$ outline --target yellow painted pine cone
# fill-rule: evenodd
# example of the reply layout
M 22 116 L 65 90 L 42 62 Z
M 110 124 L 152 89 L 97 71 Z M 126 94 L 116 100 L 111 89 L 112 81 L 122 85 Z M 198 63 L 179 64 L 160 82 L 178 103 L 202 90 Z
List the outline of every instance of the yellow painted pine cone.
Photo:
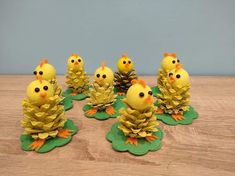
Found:
M 90 102 L 88 104 L 93 106 L 94 107 L 98 107 L 99 109 L 103 107 L 108 106 L 114 103 L 116 95 L 114 95 L 113 86 L 107 83 L 103 86 L 100 86 L 98 83 L 94 82 L 93 85 L 93 87 L 89 89 L 89 98 L 86 99 Z
M 24 99 L 22 102 L 24 118 L 21 122 L 21 125 L 24 129 L 24 133 L 32 136 L 32 138 L 37 139 L 46 139 L 52 137 L 56 137 L 59 129 L 63 128 L 66 121 L 67 120 L 65 116 L 64 109 L 63 105 L 60 105 L 60 102 L 63 100 L 57 95 L 54 96 L 49 98 L 47 102 L 43 105 L 39 107 L 31 104 L 28 100 L 29 99 Z
M 66 77 L 67 81 L 66 82 L 68 86 L 68 87 L 73 88 L 73 91 L 79 93 L 83 93 L 88 89 L 89 83 L 89 78 L 86 73 L 83 69 L 79 70 L 75 70 L 72 68 L 68 68 Z
M 158 87 L 161 92 L 162 93 L 157 95 L 158 101 L 159 105 L 160 104 L 159 108 L 161 108 L 165 113 L 172 114 L 179 114 L 183 115 L 183 113 L 189 109 L 190 92 L 189 94 L 190 85 L 185 86 L 183 87 L 179 87 L 173 88 L 172 85 L 167 82 L 165 85 L 166 86 L 160 86 Z
M 160 87 L 160 86 L 164 86 L 164 83 L 165 85 L 168 81 L 168 76 L 166 72 L 161 68 L 160 68 L 158 72 L 157 82 L 157 86 Z
M 135 70 L 134 69 L 132 70 L 131 71 L 127 73 L 115 72 L 114 77 L 115 87 L 119 90 L 117 91 L 124 92 L 126 93 L 129 88 L 132 84 L 131 83 L 132 80 L 137 79 L 137 75 Z
M 60 95 L 62 91 L 62 87 L 57 84 L 57 80 L 55 79 L 53 79 L 49 81 L 54 87 L 55 91 L 55 95 Z
M 140 112 L 131 108 L 127 103 L 127 105 L 128 106 L 125 110 L 124 108 L 120 110 L 120 114 L 121 114 L 118 118 L 118 120 L 120 124 L 118 128 L 124 133 L 124 135 L 129 137 L 136 138 L 142 138 L 153 135 L 153 133 L 157 131 L 158 122 L 156 120 L 156 116 L 153 114 L 155 113 L 154 106 L 152 106 L 142 112 Z

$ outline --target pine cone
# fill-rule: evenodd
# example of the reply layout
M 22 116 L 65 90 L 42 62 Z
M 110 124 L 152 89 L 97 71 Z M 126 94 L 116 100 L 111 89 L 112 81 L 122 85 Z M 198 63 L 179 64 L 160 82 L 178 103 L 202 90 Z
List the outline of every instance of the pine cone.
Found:
M 143 138 L 147 136 L 152 136 L 154 132 L 158 131 L 157 130 L 156 125 L 157 127 L 158 123 L 156 120 L 156 116 L 153 114 L 155 113 L 154 106 L 152 106 L 149 108 L 141 112 L 138 111 L 133 109 L 126 103 L 127 104 L 127 108 L 125 110 L 124 108 L 120 110 L 120 114 L 121 114 L 118 118 L 118 122 L 119 120 L 120 124 L 118 128 L 125 134 L 123 135 L 134 138 Z M 123 100 L 124 102 L 126 101 L 124 100 Z
M 24 99 L 22 102 L 24 118 L 21 122 L 22 127 L 24 128 L 24 133 L 32 136 L 32 138 L 36 139 L 40 138 L 41 139 L 46 139 L 52 137 L 56 137 L 58 133 L 58 130 L 64 127 L 64 123 L 65 123 L 67 119 L 65 117 L 64 109 L 63 105 L 60 105 L 60 102 L 63 100 L 57 95 L 54 96 L 49 98 L 47 102 L 43 105 L 39 107 L 31 104 L 28 99 Z
M 165 113 L 172 114 L 179 114 L 183 115 L 183 113 L 189 109 L 189 105 L 190 93 L 189 94 L 190 85 L 189 85 L 182 87 L 178 87 L 174 88 L 170 83 L 167 82 L 163 85 L 165 86 L 159 86 L 159 89 L 161 92 L 162 93 L 157 95 L 158 99 L 158 103 L 160 104 L 159 108 L 164 110 Z
M 67 82 L 66 80 L 67 85 L 71 88 L 73 88 L 74 92 L 81 93 L 82 93 L 88 89 L 89 85 L 89 78 L 86 73 L 83 69 L 79 70 L 74 70 L 71 68 L 70 67 L 67 71 L 67 76 L 66 74 Z
M 55 95 L 60 95 L 62 91 L 62 87 L 57 84 L 57 80 L 55 79 L 50 80 L 49 81 L 54 87 L 55 91 Z
M 90 102 L 88 104 L 93 106 L 94 107 L 98 107 L 100 109 L 105 108 L 107 106 L 112 105 L 115 101 L 115 99 L 116 95 L 114 95 L 113 86 L 107 83 L 103 86 L 100 86 L 98 83 L 94 82 L 93 85 L 93 87 L 89 89 L 89 98 L 86 99 Z
M 131 82 L 133 79 L 137 79 L 137 75 L 135 70 L 134 69 L 132 70 L 131 71 L 127 73 L 115 72 L 114 74 L 114 78 L 115 86 L 118 90 L 118 91 L 126 93 L 130 86 L 132 85 Z
M 168 77 L 167 72 L 165 72 L 161 67 L 161 70 L 160 68 L 158 72 L 157 85 L 159 87 L 164 86 L 168 81 Z

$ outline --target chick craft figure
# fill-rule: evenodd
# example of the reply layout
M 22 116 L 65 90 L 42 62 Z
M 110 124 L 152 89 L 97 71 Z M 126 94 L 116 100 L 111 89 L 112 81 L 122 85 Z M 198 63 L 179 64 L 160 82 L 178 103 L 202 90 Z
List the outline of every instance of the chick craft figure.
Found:
M 77 132 L 77 127 L 73 125 L 72 121 L 67 119 L 65 116 L 64 108 L 61 104 L 62 98 L 55 93 L 54 86 L 45 80 L 42 80 L 40 76 L 38 79 L 30 83 L 27 88 L 27 98 L 22 101 L 23 111 L 24 117 L 22 121 L 21 120 L 21 125 L 24 129 L 24 133 L 21 137 L 22 145 L 22 150 L 34 150 L 42 153 L 47 152 L 58 146 L 64 145 L 71 140 L 71 136 Z
M 49 64 L 47 59 L 42 59 L 40 62 L 40 63 L 36 68 L 34 72 L 34 75 L 37 77 L 35 78 L 40 77 L 44 80 L 48 81 L 50 83 L 54 86 L 55 92 L 56 95 L 60 95 L 62 90 L 62 87 L 58 86 L 56 78 L 56 69 L 50 64 Z
M 170 70 L 175 69 L 179 69 L 183 66 L 180 64 L 180 60 L 177 57 L 175 53 L 170 54 L 168 53 L 164 53 L 164 57 L 162 61 L 161 62 L 161 67 L 158 72 L 157 86 L 160 87 L 158 86 L 162 86 L 167 82 L 168 76 L 167 74 Z
M 176 121 L 184 119 L 184 115 L 183 117 L 184 112 L 188 111 L 189 109 L 189 103 L 190 95 L 189 91 L 190 87 L 190 81 L 188 72 L 182 68 L 178 69 L 176 68 L 168 72 L 167 81 L 163 86 L 159 84 L 159 88 L 161 92 L 162 93 L 157 95 L 158 99 L 158 103 L 159 105 L 157 111 L 158 114 L 166 113 L 171 115 L 174 120 Z
M 70 56 L 67 62 L 67 66 L 68 66 L 66 78 L 67 80 L 66 82 L 69 88 L 72 90 L 70 94 L 71 96 L 75 96 L 79 94 L 86 94 L 89 87 L 89 78 L 84 70 L 84 61 L 80 56 L 76 54 L 72 54 L 72 56 Z
M 93 107 L 85 112 L 85 113 L 90 116 L 94 115 L 95 114 L 99 111 L 105 111 L 108 115 L 112 116 L 115 112 L 115 110 L 113 106 L 112 106 L 115 102 L 116 101 L 113 89 L 113 82 L 114 78 L 112 70 L 104 64 L 96 70 L 94 74 L 94 81 L 92 86 L 89 90 L 89 98 L 86 99 L 90 102 L 87 104 Z
M 120 116 L 118 116 L 118 123 L 114 124 L 111 131 L 107 134 L 107 139 L 113 143 L 113 149 L 120 151 L 125 151 L 127 150 L 136 155 L 142 155 L 146 153 L 150 150 L 158 150 L 161 146 L 162 132 L 158 127 L 157 129 L 158 123 L 155 114 L 155 108 L 153 102 L 153 98 L 151 88 L 142 80 L 136 81 L 138 80 L 132 80 L 132 86 L 128 90 L 126 96 L 123 101 L 128 107 L 120 109 Z
M 125 55 L 127 54 L 123 54 L 121 58 L 118 60 L 117 64 L 118 72 L 115 72 L 114 76 L 115 86 L 116 90 L 117 88 L 117 93 L 120 95 L 125 95 L 128 89 L 131 85 L 131 81 L 134 79 L 137 79 L 137 75 L 136 72 L 133 67 L 133 62 L 130 58 Z

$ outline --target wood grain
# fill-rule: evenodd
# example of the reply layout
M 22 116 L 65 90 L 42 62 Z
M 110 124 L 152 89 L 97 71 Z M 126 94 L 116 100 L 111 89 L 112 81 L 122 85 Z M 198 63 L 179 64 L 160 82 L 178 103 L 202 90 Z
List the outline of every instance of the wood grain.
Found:
M 32 76 L 14 76 L 2 75 L 0 78 L 0 148 L 0 175 L 23 175 L 21 176 L 29 175 L 33 176 L 38 175 L 82 175 L 86 176 L 97 175 L 123 175 L 127 176 L 154 175 L 172 175 L 176 176 L 181 175 L 231 175 L 235 176 L 235 117 L 234 113 L 235 109 L 235 77 L 191 77 L 192 87 L 191 92 L 192 94 L 191 103 L 200 114 L 199 119 L 195 120 L 192 125 L 184 126 L 180 125 L 176 126 L 167 126 L 161 123 L 160 124 L 164 132 L 163 148 L 157 152 L 151 152 L 144 156 L 138 157 L 132 155 L 128 153 L 120 153 L 113 150 L 110 143 L 106 141 L 105 136 L 116 119 L 111 119 L 104 121 L 100 121 L 93 119 L 89 119 L 83 116 L 82 108 L 86 101 L 78 102 L 74 102 L 74 108 L 66 113 L 67 117 L 71 118 L 80 129 L 77 135 L 74 136 L 72 142 L 64 147 L 58 148 L 46 154 L 39 154 L 32 152 L 25 152 L 20 149 L 20 144 L 19 137 L 23 130 L 20 126 L 20 121 L 22 118 L 22 112 L 21 101 L 25 96 L 25 91 L 27 84 L 35 78 Z M 142 77 L 152 86 L 156 83 L 156 77 Z M 65 90 L 64 77 L 59 75 L 58 79 Z

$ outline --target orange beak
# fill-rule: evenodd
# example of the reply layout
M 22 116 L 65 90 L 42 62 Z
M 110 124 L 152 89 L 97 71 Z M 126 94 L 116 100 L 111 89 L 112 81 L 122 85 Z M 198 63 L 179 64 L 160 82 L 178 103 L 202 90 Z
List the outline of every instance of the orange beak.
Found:
M 75 65 L 78 65 L 79 63 L 77 61 L 73 64 Z
M 100 81 L 104 80 L 100 77 L 99 80 Z
M 176 67 L 176 71 L 177 71 L 182 68 L 183 68 L 182 64 L 177 64 Z
M 153 102 L 153 97 L 149 95 L 148 96 L 145 100 L 145 104 L 146 103 L 152 104 Z
M 129 67 L 129 63 L 128 62 L 125 66 L 125 68 L 128 68 Z
M 44 92 L 41 92 L 40 95 L 43 99 L 44 98 L 48 95 Z
M 172 76 L 170 76 L 169 82 L 172 84 L 175 80 L 176 79 Z

